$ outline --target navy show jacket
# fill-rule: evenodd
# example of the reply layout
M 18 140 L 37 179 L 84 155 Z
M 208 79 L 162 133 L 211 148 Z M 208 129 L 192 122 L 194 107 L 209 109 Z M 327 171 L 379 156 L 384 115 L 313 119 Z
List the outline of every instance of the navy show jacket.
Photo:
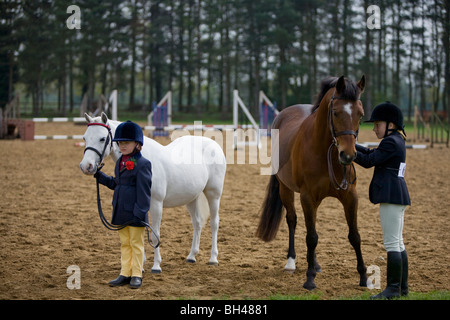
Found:
M 383 138 L 378 147 L 373 149 L 370 149 L 360 145 L 356 144 L 357 156 L 355 160 L 356 163 L 366 168 L 375 167 L 372 179 L 369 188 L 369 198 L 371 202 L 375 204 L 380 203 L 385 203 L 405 205 L 411 205 L 409 194 L 403 174 L 399 174 L 399 170 L 401 163 L 405 163 L 406 155 L 406 151 L 405 142 L 402 136 L 397 132 L 393 133 Z
M 135 165 L 133 169 L 129 170 L 124 166 L 122 170 L 119 170 L 122 157 L 116 162 L 115 171 L 115 177 L 111 177 L 100 171 L 99 174 L 99 183 L 103 184 L 114 191 L 112 204 L 113 206 L 112 224 L 117 225 L 122 225 L 133 220 L 135 221 L 129 225 L 137 227 L 144 227 L 139 221 L 144 221 L 148 224 L 148 212 L 150 208 L 152 179 L 152 166 L 150 161 L 142 156 L 139 151 L 131 158 L 135 160 Z

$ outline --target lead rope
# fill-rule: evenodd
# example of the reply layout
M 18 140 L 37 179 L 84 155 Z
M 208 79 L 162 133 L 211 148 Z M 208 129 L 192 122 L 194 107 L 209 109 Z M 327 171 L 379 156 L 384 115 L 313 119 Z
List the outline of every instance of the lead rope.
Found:
M 347 190 L 348 186 L 347 175 L 347 166 L 344 165 L 344 169 L 343 178 L 342 182 L 339 184 L 336 178 L 333 170 L 332 157 L 331 152 L 332 154 L 332 148 L 336 146 L 333 142 L 329 147 L 327 157 L 328 162 L 328 166 L 329 178 L 336 190 Z M 354 184 L 356 180 L 356 171 L 353 163 L 352 161 L 350 169 L 348 172 L 348 180 L 352 179 L 351 178 L 351 176 L 352 168 L 355 175 L 355 177 L 351 182 L 350 180 L 350 184 Z
M 99 183 L 99 178 L 97 175 L 96 179 L 97 195 L 97 203 L 99 215 L 101 221 L 106 228 L 112 231 L 118 231 L 133 223 L 134 221 L 132 220 L 127 222 L 122 225 L 116 225 L 109 223 L 103 213 L 101 203 Z M 147 240 L 150 246 L 154 248 L 158 248 L 160 244 L 160 240 L 158 236 L 154 231 L 150 225 L 144 221 L 140 221 L 145 226 L 147 234 Z M 157 240 L 157 244 L 155 245 L 154 246 L 150 238 L 150 233 L 153 233 L 154 236 Z M 100 171 L 101 169 L 104 165 L 104 163 L 102 163 L 99 167 L 97 171 Z

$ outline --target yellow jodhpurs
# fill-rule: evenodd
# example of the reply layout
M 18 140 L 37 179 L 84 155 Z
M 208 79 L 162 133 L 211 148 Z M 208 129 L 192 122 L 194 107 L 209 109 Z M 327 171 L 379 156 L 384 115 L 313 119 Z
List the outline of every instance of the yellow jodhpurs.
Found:
M 127 277 L 142 277 L 143 264 L 144 254 L 144 245 L 145 227 L 134 227 L 128 226 L 118 231 L 121 243 L 121 270 L 120 275 Z

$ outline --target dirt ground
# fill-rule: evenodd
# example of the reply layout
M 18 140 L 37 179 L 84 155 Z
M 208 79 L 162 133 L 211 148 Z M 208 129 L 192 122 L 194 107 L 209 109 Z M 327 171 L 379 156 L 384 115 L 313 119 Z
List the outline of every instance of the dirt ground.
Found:
M 142 287 L 136 291 L 126 287 L 110 288 L 107 283 L 118 275 L 120 268 L 120 248 L 118 234 L 104 228 L 97 215 L 95 179 L 80 172 L 79 164 L 83 156 L 83 147 L 74 146 L 77 140 L 59 140 L 23 141 L 17 140 L 0 140 L 3 162 L 0 172 L 0 237 L 2 244 L 0 251 L 0 299 L 265 299 L 274 294 L 289 295 L 305 295 L 310 293 L 302 288 L 306 271 L 306 249 L 303 216 L 299 199 L 297 203 L 298 223 L 296 236 L 297 270 L 293 274 L 284 272 L 288 243 L 287 227 L 284 219 L 275 241 L 265 243 L 254 236 L 259 217 L 258 213 L 269 177 L 260 174 L 261 164 L 228 164 L 220 211 L 220 224 L 218 240 L 219 266 L 207 265 L 211 245 L 209 225 L 203 230 L 197 264 L 185 263 L 191 244 L 192 228 L 188 212 L 184 207 L 165 209 L 162 220 L 161 235 L 162 274 L 150 274 L 154 252 L 150 246 L 146 245 L 147 261 Z M 449 256 L 449 212 L 450 202 L 448 177 L 450 172 L 450 148 L 439 145 L 424 150 L 408 149 L 406 179 L 413 205 L 406 210 L 404 236 L 410 264 L 410 291 L 427 292 L 435 290 L 450 290 L 450 282 L 447 277 Z M 316 276 L 317 293 L 323 300 L 358 295 L 371 290 L 358 287 L 359 278 L 356 268 L 356 257 L 347 239 L 347 228 L 342 207 L 336 199 L 326 198 L 319 208 L 317 230 L 320 237 L 316 255 L 323 271 Z M 385 286 L 386 256 L 383 246 L 377 207 L 368 201 L 368 188 L 373 171 L 356 166 L 358 177 L 359 205 L 358 220 L 366 266 L 375 265 L 381 269 L 381 287 Z M 83 134 L 87 127 L 70 123 L 36 123 L 35 134 L 43 135 L 66 134 Z M 68 267 L 74 265 L 79 266 L 82 288 L 70 290 L 67 286 Z M 112 192 L 102 187 L 103 210 L 109 215 Z M 361 131 L 359 141 L 377 141 L 372 131 Z M 114 164 L 109 158 L 103 171 L 112 175 Z

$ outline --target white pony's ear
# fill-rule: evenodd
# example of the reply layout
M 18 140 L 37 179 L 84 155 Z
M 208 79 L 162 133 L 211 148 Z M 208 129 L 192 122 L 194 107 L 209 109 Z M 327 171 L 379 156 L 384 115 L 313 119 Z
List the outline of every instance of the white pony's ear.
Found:
M 104 124 L 107 124 L 108 120 L 108 119 L 107 115 L 103 112 L 102 113 L 101 118 Z
M 92 123 L 93 122 L 93 118 L 91 117 L 86 113 L 84 114 L 85 116 L 85 118 L 88 123 Z

